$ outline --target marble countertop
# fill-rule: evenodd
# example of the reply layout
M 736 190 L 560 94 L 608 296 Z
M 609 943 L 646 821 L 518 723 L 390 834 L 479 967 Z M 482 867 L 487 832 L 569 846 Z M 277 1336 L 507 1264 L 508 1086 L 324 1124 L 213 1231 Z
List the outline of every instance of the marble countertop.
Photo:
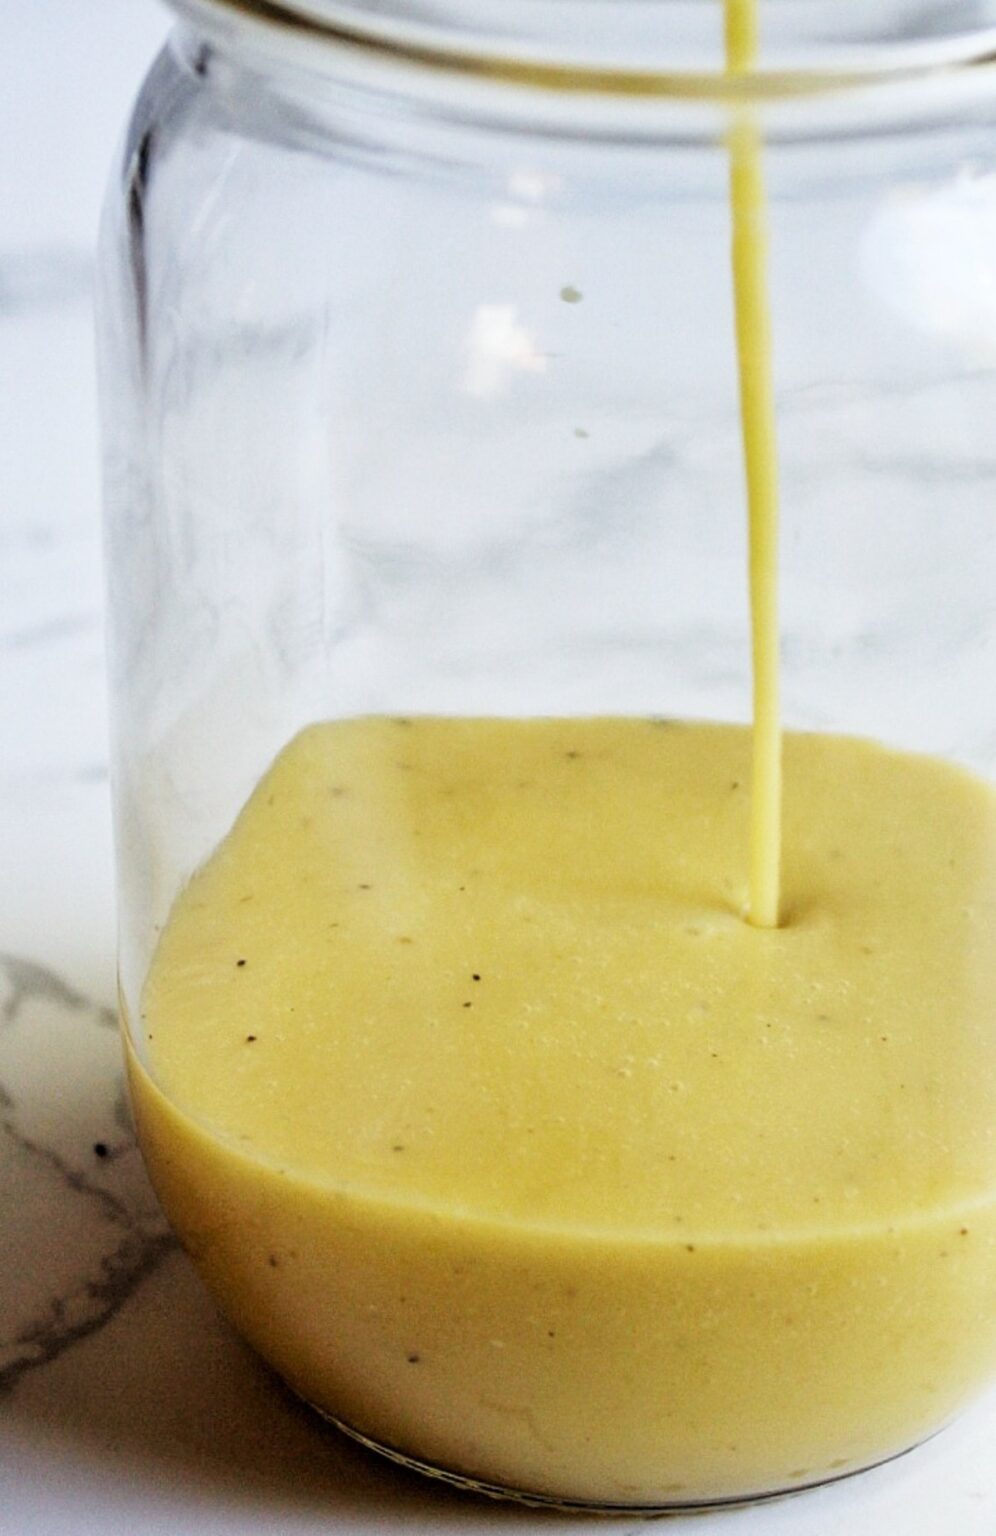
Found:
M 114 924 L 102 645 L 98 491 L 90 297 L 93 239 L 104 174 L 132 93 L 167 24 L 147 0 L 0 1 L 0 786 L 0 1533 L 4 1536 L 130 1536 L 267 1532 L 524 1531 L 638 1531 L 647 1523 L 638 1517 L 590 1521 L 477 1503 L 383 1465 L 324 1428 L 291 1400 L 217 1315 L 157 1209 L 132 1139 L 123 1091 L 114 1015 Z M 908 1536 L 991 1536 L 996 1527 L 996 1406 L 990 1401 L 919 1452 L 849 1483 L 765 1507 L 673 1520 L 669 1529 L 701 1536 L 867 1536 L 893 1530 Z

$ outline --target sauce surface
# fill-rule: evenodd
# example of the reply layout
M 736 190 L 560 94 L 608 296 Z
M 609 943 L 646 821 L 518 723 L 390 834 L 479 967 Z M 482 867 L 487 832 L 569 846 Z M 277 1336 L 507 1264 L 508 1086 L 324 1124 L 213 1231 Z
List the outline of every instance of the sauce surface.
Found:
M 151 966 L 140 1022 L 149 1071 L 131 1058 L 141 1142 L 167 1209 L 232 1318 L 301 1393 L 372 1437 L 501 1484 L 618 1503 L 730 1497 L 813 1481 L 887 1455 L 943 1423 L 996 1367 L 996 1017 L 996 796 L 959 768 L 850 739 L 786 736 L 784 927 L 764 932 L 743 921 L 749 730 L 640 720 L 363 719 L 308 728 L 277 758 L 225 840 L 178 899 Z
M 361 720 L 309 728 L 279 757 L 222 846 L 180 897 L 157 952 L 143 1003 L 155 1076 L 171 1099 L 249 1152 L 342 1187 L 507 1219 L 657 1234 L 681 1228 L 721 1236 L 890 1221 L 988 1188 L 996 1120 L 996 801 L 987 787 L 954 767 L 857 742 L 813 735 L 789 737 L 784 928 L 761 934 L 741 921 L 750 734 L 744 729 L 624 720 Z

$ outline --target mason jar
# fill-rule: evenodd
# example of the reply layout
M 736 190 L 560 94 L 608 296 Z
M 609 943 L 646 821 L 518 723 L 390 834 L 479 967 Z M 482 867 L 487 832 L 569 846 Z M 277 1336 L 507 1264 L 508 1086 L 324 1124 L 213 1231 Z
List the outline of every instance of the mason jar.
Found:
M 996 5 L 762 0 L 756 56 L 732 70 L 721 6 L 679 0 L 174 0 L 178 24 L 141 90 L 112 179 L 103 232 L 100 316 L 123 1034 L 139 1136 L 159 1197 L 210 1290 L 235 1326 L 302 1398 L 368 1445 L 464 1484 L 562 1506 L 660 1509 L 758 1497 L 843 1476 L 909 1448 L 947 1422 L 996 1376 L 996 713 L 992 683 L 996 642 Z M 780 904 L 775 925 L 747 922 L 750 806 L 756 801 L 744 381 L 756 364 L 782 521 L 766 572 L 778 599 Z M 741 210 L 759 324 L 736 345 L 736 136 L 755 189 Z

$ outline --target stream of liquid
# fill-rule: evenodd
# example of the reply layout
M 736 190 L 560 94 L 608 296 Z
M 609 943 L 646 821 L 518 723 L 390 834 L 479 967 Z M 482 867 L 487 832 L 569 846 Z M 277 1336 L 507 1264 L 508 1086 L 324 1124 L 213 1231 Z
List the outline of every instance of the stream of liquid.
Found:
M 772 928 L 779 924 L 780 897 L 782 766 L 779 657 L 778 567 L 779 482 L 767 268 L 767 220 L 761 131 L 750 103 L 735 107 L 729 134 L 732 258 L 742 437 L 749 521 L 749 568 L 753 680 L 753 731 L 747 917 L 757 927 Z M 758 41 L 756 0 L 725 0 L 726 69 L 732 78 L 748 73 L 756 61 Z

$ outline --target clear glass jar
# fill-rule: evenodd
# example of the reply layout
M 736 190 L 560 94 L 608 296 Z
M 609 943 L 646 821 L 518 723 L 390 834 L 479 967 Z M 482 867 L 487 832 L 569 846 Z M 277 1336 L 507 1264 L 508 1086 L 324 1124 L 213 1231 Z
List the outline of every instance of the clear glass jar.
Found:
M 581 1507 L 665 1508 L 758 1496 L 845 1475 L 923 1439 L 996 1376 L 996 987 L 994 770 L 996 278 L 996 6 L 763 3 L 760 63 L 747 79 L 725 78 L 720 5 L 612 0 L 447 3 L 175 0 L 182 19 L 139 96 L 106 208 L 100 311 L 123 1016 L 140 1139 L 163 1203 L 222 1307 L 297 1392 L 368 1443 L 474 1484 Z M 739 112 L 763 140 L 781 497 L 782 693 L 786 739 L 783 927 L 765 934 L 742 923 L 750 737 L 668 721 L 750 723 L 747 527 L 730 268 L 730 125 Z

